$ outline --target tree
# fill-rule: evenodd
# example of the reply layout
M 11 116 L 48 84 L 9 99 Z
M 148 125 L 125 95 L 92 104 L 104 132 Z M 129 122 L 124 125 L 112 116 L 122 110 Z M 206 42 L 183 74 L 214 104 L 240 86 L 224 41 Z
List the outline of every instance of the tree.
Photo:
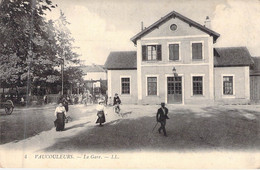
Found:
M 46 10 L 50 10 L 55 7 L 50 0 L 3 0 L 0 5 L 0 77 L 0 81 L 15 86 L 24 86 L 29 75 L 32 81 L 34 82 L 38 80 L 41 81 L 53 82 L 58 80 L 58 76 L 53 73 L 55 72 L 54 67 L 58 66 L 59 62 L 56 56 L 57 50 L 55 35 L 54 21 L 47 21 L 44 17 Z M 28 69 L 30 73 L 28 76 Z
M 52 88 L 54 85 L 61 84 L 61 76 L 57 68 L 63 66 L 67 66 L 66 73 L 71 72 L 72 76 L 68 79 L 67 83 L 71 84 L 73 82 L 72 78 L 75 77 L 78 82 L 82 74 L 77 70 L 70 68 L 74 65 L 79 63 L 78 54 L 73 51 L 75 47 L 73 47 L 73 40 L 71 33 L 67 27 L 69 23 L 64 15 L 61 11 L 59 19 L 54 21 L 45 19 L 45 15 L 46 11 L 56 7 L 50 0 L 3 0 L 0 4 L 0 84 L 6 87 L 10 87 L 25 86 L 25 85 L 35 87 L 43 86 L 47 88 Z M 78 75 L 74 77 L 73 73 L 78 73 Z
M 64 81 L 65 79 L 64 84 L 64 89 L 69 90 L 72 92 L 72 88 L 77 88 L 77 84 L 83 84 L 84 80 L 83 81 L 82 74 L 83 76 L 82 70 L 77 67 L 67 67 L 64 71 Z
M 56 20 L 55 21 L 56 32 L 57 44 L 57 54 L 59 58 L 64 59 L 65 65 L 75 64 L 79 64 L 79 61 L 81 60 L 78 59 L 79 55 L 73 51 L 73 49 L 77 48 L 73 46 L 74 39 L 69 29 L 68 30 L 68 26 L 70 23 L 68 22 L 66 17 L 62 11 L 60 11 L 60 17 Z
M 61 90 L 63 95 L 64 85 L 64 80 L 66 80 L 67 86 L 66 84 L 66 89 L 70 89 L 70 88 L 73 83 L 81 81 L 82 73 L 79 68 L 75 67 L 75 64 L 79 64 L 79 58 L 78 60 L 79 55 L 72 50 L 77 47 L 73 46 L 74 39 L 72 36 L 70 31 L 67 26 L 70 24 L 67 20 L 66 17 L 62 11 L 60 11 L 60 15 L 59 19 L 56 20 L 55 25 L 56 25 L 57 51 L 58 58 L 60 58 L 61 67 L 62 81 L 61 79 L 62 88 Z M 66 72 L 65 74 L 64 72 L 64 67 L 66 67 L 67 65 Z M 78 75 L 74 74 L 77 73 Z M 69 73 L 70 75 L 67 74 Z

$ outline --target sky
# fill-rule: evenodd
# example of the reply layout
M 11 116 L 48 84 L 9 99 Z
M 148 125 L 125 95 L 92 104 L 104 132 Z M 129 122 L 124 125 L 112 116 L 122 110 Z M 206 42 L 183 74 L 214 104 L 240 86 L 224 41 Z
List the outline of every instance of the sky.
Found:
M 76 52 L 80 54 L 80 58 L 86 64 L 104 64 L 108 55 L 112 51 L 127 51 L 136 50 L 136 46 L 129 39 L 141 31 L 141 22 L 147 27 L 169 13 L 173 10 L 203 25 L 207 15 L 211 20 L 211 29 L 217 32 L 221 35 L 214 47 L 223 47 L 246 46 L 252 56 L 260 56 L 260 0 L 175 0 L 87 0 L 52 0 L 59 6 L 48 14 L 47 18 L 58 19 L 60 9 L 64 12 L 67 18 L 70 23 L 69 28 L 75 40 L 75 46 L 79 47 Z

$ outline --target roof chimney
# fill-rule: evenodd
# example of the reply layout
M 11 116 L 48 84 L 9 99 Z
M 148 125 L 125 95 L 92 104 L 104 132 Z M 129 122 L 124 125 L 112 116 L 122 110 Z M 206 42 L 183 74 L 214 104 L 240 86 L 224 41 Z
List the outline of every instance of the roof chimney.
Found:
M 205 21 L 204 22 L 205 25 L 204 26 L 210 29 L 211 27 L 211 21 L 209 17 L 210 16 L 207 16 Z
M 141 31 L 143 31 L 143 20 L 141 23 Z

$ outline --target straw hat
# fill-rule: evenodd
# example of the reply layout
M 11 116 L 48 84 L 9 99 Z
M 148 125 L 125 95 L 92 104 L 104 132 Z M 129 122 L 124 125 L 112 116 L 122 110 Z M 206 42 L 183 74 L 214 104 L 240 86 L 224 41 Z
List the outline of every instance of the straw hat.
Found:
M 100 99 L 101 100 L 98 100 L 99 105 L 100 103 L 104 103 L 104 100 Z

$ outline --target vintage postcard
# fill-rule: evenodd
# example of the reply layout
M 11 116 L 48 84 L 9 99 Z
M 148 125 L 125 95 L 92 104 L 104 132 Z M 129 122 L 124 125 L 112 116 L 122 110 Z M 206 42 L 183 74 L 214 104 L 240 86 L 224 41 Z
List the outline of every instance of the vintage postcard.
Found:
M 224 169 L 229 168 L 260 169 L 260 25 L 258 21 L 260 17 L 260 0 L 254 0 L 160 0 L 95 0 L 0 0 L 0 153 L 0 168 L 60 168 L 93 169 L 177 169 L 185 168 L 194 169 Z

